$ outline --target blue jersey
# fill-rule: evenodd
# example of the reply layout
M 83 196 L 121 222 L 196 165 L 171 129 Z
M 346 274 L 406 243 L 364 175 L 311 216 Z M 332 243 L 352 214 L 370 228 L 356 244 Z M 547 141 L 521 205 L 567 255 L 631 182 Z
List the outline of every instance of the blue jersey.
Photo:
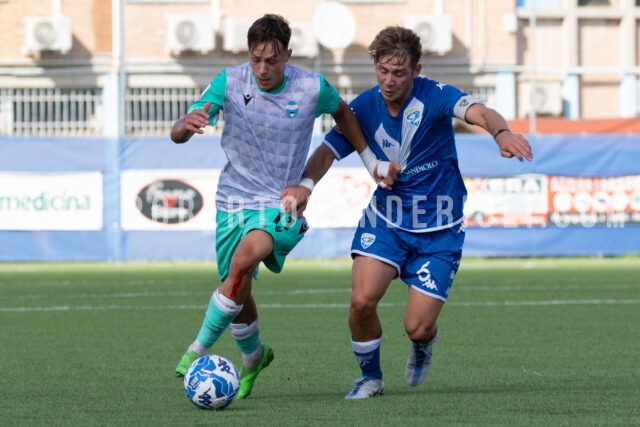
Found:
M 427 232 L 452 227 L 463 220 L 463 205 L 467 194 L 458 164 L 452 118 L 457 117 L 463 120 L 468 107 L 478 101 L 455 87 L 442 84 L 424 77 L 416 77 L 411 95 L 395 118 L 391 116 L 377 86 L 359 95 L 350 104 L 356 115 L 369 146 L 379 159 L 394 161 L 400 165 L 401 171 L 391 190 L 387 190 L 380 187 L 375 191 L 368 209 L 391 226 L 414 232 Z M 324 142 L 340 160 L 355 150 L 335 127 L 326 135 Z

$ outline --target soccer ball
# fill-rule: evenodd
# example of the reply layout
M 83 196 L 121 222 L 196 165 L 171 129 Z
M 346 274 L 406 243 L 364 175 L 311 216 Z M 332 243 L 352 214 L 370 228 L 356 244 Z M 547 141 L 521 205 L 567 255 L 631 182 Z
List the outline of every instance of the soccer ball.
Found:
M 192 403 L 201 409 L 220 410 L 230 405 L 235 399 L 239 391 L 240 383 L 240 377 L 237 369 L 231 361 L 221 356 L 212 354 L 207 354 L 197 359 L 191 364 L 184 377 L 184 388 L 187 396 Z

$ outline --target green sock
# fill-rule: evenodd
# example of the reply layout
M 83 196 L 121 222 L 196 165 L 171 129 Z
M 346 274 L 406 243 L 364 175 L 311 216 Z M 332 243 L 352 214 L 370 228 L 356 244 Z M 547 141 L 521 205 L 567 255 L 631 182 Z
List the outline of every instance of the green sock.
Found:
M 210 300 L 206 314 L 197 338 L 205 347 L 210 348 L 218 339 L 231 323 L 243 306 L 230 307 L 228 303 L 232 301 L 221 295 L 216 291 Z
M 258 322 L 257 320 L 249 325 L 242 323 L 239 324 L 231 323 L 230 330 L 232 337 L 237 345 L 241 350 L 243 355 L 243 359 L 253 359 L 260 345 Z M 250 362 L 254 360 L 245 360 L 245 362 Z M 251 363 L 247 364 L 251 366 Z

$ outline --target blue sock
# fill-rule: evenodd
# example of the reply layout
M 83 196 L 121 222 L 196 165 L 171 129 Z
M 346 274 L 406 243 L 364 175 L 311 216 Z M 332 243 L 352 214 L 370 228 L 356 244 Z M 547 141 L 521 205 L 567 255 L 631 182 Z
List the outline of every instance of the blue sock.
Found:
M 216 342 L 232 321 L 241 310 L 243 306 L 238 306 L 232 301 L 220 294 L 216 290 L 209 302 L 209 305 L 203 322 L 197 337 L 198 341 L 204 346 L 209 348 Z
M 380 365 L 380 346 L 382 338 L 366 342 L 361 342 L 351 341 L 353 350 L 357 361 L 362 373 L 362 378 L 377 379 L 382 379 L 382 373 Z

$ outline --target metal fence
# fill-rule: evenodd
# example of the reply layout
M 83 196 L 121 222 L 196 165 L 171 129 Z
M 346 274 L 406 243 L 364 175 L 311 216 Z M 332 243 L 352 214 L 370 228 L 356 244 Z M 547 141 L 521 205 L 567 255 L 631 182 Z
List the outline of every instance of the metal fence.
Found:
M 79 136 L 98 135 L 102 134 L 103 124 L 101 105 L 102 90 L 96 88 L 82 89 L 36 88 L 0 89 L 0 134 L 5 135 L 70 136 Z
M 13 89 L 0 89 L 0 135 L 39 136 L 100 136 L 104 135 L 105 119 L 102 88 L 72 89 L 48 88 L 15 88 Z M 124 128 L 126 136 L 153 136 L 168 135 L 175 120 L 185 115 L 193 100 L 197 99 L 202 89 L 198 88 L 127 88 L 124 98 Z M 325 113 L 317 122 L 314 132 L 321 135 L 329 131 L 334 124 L 332 116 Z M 468 91 L 483 101 L 491 103 L 494 95 L 494 88 L 475 88 Z M 224 116 L 222 112 L 217 124 L 206 129 L 206 134 L 219 135 L 224 125 Z M 348 103 L 357 95 L 351 88 L 340 91 L 341 97 Z
M 186 114 L 190 105 L 201 94 L 201 89 L 195 88 L 129 88 L 125 95 L 125 116 L 124 120 L 125 134 L 129 136 L 141 136 L 168 135 L 172 126 L 175 121 Z M 208 129 L 209 132 L 217 132 L 220 126 L 218 125 L 213 129 Z

